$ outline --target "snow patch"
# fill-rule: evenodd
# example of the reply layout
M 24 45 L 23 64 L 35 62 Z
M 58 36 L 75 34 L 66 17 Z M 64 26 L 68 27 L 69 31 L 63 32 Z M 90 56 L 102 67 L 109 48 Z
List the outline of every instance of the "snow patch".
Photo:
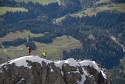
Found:
M 101 71 L 102 74 L 105 79 L 107 79 L 107 78 L 103 71 Z
M 22 81 L 26 79 L 24 78 L 23 78 L 16 84 L 20 84 L 21 82 Z
M 1 71 L 0 69 L 0 73 L 3 73 L 2 69 Z
M 80 76 L 82 77 L 81 81 L 80 81 L 76 84 L 84 84 L 85 79 L 86 81 L 86 76 L 88 75 L 86 71 L 83 69 L 84 73 L 84 74 Z
M 50 65 L 51 70 L 49 71 L 53 72 L 54 72 L 54 71 Z
M 71 66 L 79 66 L 78 62 L 72 58 L 68 58 L 70 59 L 60 61 L 60 60 L 56 62 L 55 63 L 56 66 L 62 69 L 62 65 L 65 64 L 65 63 L 70 65 Z
M 58 4 L 61 5 L 61 4 L 60 0 L 58 0 Z
M 95 61 L 93 61 L 85 60 L 78 63 L 82 66 L 89 66 L 94 68 L 95 69 L 99 72 L 101 71 L 99 67 L 98 66 Z

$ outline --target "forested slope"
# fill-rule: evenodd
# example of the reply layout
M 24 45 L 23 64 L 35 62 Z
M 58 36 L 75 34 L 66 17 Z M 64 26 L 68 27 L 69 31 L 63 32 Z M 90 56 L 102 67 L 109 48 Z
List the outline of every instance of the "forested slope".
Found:
M 15 12 L 8 11 L 4 14 L 0 16 L 0 36 L 1 38 L 12 32 L 27 30 L 32 32 L 33 33 L 37 34 L 41 33 L 45 35 L 44 36 L 34 37 L 30 37 L 30 35 L 28 39 L 29 40 L 20 38 L 12 41 L 3 41 L 0 47 L 4 46 L 6 48 L 10 46 L 18 46 L 22 44 L 25 44 L 26 46 L 31 45 L 35 51 L 36 47 L 36 46 L 34 42 L 46 43 L 47 44 L 52 43 L 54 38 L 59 37 L 64 35 L 71 36 L 76 39 L 80 41 L 82 45 L 82 48 L 79 48 L 71 50 L 70 52 L 65 50 L 63 51 L 63 55 L 62 59 L 66 59 L 72 57 L 76 59 L 91 59 L 96 61 L 104 67 L 110 69 L 115 66 L 119 65 L 119 60 L 123 58 L 125 54 L 123 51 L 123 47 L 122 47 L 111 38 L 111 36 L 115 37 L 119 42 L 125 46 L 125 18 L 125 14 L 124 12 L 120 12 L 116 10 L 112 11 L 106 11 L 98 12 L 96 15 L 90 16 L 75 17 L 71 15 L 80 11 L 86 10 L 88 8 L 93 7 L 103 6 L 107 4 L 111 4 L 115 2 L 113 1 L 109 3 L 97 5 L 95 3 L 100 0 L 81 0 L 60 0 L 60 3 L 58 2 L 51 3 L 47 5 L 43 5 L 38 3 L 28 2 L 27 3 L 23 2 L 16 2 L 13 0 L 1 0 L 0 6 L 20 7 L 24 7 L 28 10 L 27 12 L 23 12 L 19 11 Z M 64 16 L 66 17 L 59 23 L 54 23 L 57 18 L 63 17 Z

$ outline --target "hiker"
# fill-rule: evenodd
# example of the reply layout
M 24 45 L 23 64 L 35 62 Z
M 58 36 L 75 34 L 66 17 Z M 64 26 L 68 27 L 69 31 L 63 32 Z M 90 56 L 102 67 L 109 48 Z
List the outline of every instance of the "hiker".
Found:
M 32 48 L 30 47 L 28 47 L 28 55 L 31 55 Z
M 45 58 L 46 58 L 46 54 L 47 54 L 43 49 L 42 52 L 42 57 Z
M 69 39 L 70 39 L 68 35 L 67 37 Z

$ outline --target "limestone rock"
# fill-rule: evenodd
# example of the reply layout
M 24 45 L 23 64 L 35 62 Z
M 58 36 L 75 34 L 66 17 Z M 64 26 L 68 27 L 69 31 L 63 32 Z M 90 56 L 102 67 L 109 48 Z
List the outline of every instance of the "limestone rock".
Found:
M 103 72 L 100 72 L 93 67 L 91 66 L 72 66 L 67 63 L 64 63 L 59 67 L 58 68 L 54 62 L 45 63 L 47 62 L 43 61 L 41 63 L 37 62 L 33 62 L 30 60 L 26 60 L 28 67 L 22 66 L 16 66 L 15 63 L 9 64 L 5 64 L 0 66 L 0 84 L 111 84 L 111 79 L 109 74 L 108 76 L 108 72 L 106 73 L 107 79 L 105 79 L 102 73 Z M 83 77 L 84 76 L 86 77 Z

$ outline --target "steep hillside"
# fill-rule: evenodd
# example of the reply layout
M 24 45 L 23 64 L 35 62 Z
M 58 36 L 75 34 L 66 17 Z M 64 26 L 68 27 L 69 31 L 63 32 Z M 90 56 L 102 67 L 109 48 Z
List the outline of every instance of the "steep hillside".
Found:
M 108 10 L 111 11 L 112 11 L 116 10 L 120 12 L 125 13 L 124 7 L 125 9 L 125 3 L 114 3 L 109 0 L 98 0 L 100 1 L 97 0 L 92 3 L 94 4 L 90 4 L 93 6 L 88 7 L 84 6 L 86 7 L 77 12 L 71 14 L 71 16 L 77 17 L 88 16 L 86 15 L 91 16 L 95 15 L 99 12 Z M 60 18 L 57 19 L 56 18 L 57 23 L 61 21 L 63 19 L 60 20 L 61 17 L 62 18 L 61 16 Z M 85 4 L 87 3 L 82 3 Z M 64 19 L 65 15 L 63 18 Z
M 41 53 L 41 49 L 44 48 L 50 53 L 48 54 L 53 54 L 53 57 L 49 56 L 50 59 L 56 59 L 60 58 L 65 59 L 72 57 L 76 59 L 90 59 L 94 60 L 103 66 L 109 69 L 113 68 L 115 66 L 119 65 L 119 60 L 123 58 L 125 55 L 125 51 L 124 53 L 123 48 L 125 45 L 125 38 L 124 40 L 125 34 L 125 14 L 123 8 L 124 10 L 124 2 L 118 2 L 118 0 L 110 0 L 112 1 L 106 0 L 107 1 L 101 0 L 59 0 L 58 2 L 50 3 L 45 5 L 39 4 L 41 3 L 27 2 L 16 2 L 13 0 L 1 0 L 0 6 L 3 7 L 7 6 L 10 7 L 22 7 L 28 10 L 27 12 L 19 11 L 15 12 L 9 11 L 4 14 L 0 16 L 0 49 L 1 57 L 7 57 L 7 58 L 12 56 L 16 53 L 15 49 L 20 49 L 23 45 L 24 52 L 18 52 L 18 56 L 24 55 L 28 53 L 25 51 L 27 46 L 31 46 L 33 50 L 33 54 L 39 54 Z M 23 31 L 28 31 L 31 33 L 24 35 L 24 36 L 19 34 L 13 38 L 15 36 L 11 36 L 9 37 L 6 35 L 14 35 L 12 34 L 18 31 L 23 33 L 21 34 L 24 34 Z M 66 50 L 64 47 L 58 48 L 56 47 L 61 45 L 69 44 L 76 41 L 76 44 L 66 45 Z M 54 39 L 64 36 L 65 36 L 65 39 L 61 40 L 61 42 L 55 41 L 54 43 Z M 111 36 L 115 37 L 118 40 L 121 45 L 120 45 L 113 40 L 112 40 Z M 13 50 L 8 53 L 9 52 L 3 52 L 3 50 L 8 50 L 11 49 Z M 59 48 L 59 55 L 55 54 L 55 53 Z M 84 15 L 79 15 L 82 17 L 76 17 L 80 14 L 79 13 Z M 52 46 L 53 43 L 57 45 Z M 76 47 L 71 47 L 71 46 L 75 46 Z M 66 39 L 66 43 L 64 43 L 65 41 Z M 55 22 L 58 21 L 60 22 Z
M 41 56 L 42 52 L 42 48 L 43 49 L 47 52 L 47 59 L 56 60 L 62 59 L 63 53 L 62 54 L 63 50 L 70 51 L 71 49 L 80 48 L 82 47 L 81 43 L 79 42 L 80 41 L 74 38 L 69 36 L 69 40 L 67 37 L 68 36 L 61 36 L 63 37 L 58 37 L 54 39 L 53 38 L 53 42 L 49 44 L 42 43 L 38 42 L 34 42 L 36 46 L 36 50 L 33 50 L 32 53 L 33 55 L 37 55 Z M 26 44 L 23 44 L 17 47 L 15 46 L 11 46 L 7 48 L 0 48 L 0 55 L 1 61 L 0 63 L 4 62 L 8 60 L 13 59 L 17 57 L 20 57 L 22 55 L 27 55 L 28 51 L 28 50 L 25 45 Z M 26 31 L 22 33 L 22 35 L 23 36 L 24 36 L 28 38 L 28 34 L 32 37 L 32 35 L 29 31 L 29 34 L 28 31 Z M 20 37 L 19 34 L 21 34 L 21 32 L 16 32 L 18 33 L 11 33 L 11 36 L 12 34 L 15 38 L 16 40 L 16 34 L 19 38 Z M 38 36 L 38 34 L 34 35 L 33 36 Z M 9 41 L 9 37 L 7 36 L 5 37 L 8 38 Z M 13 37 L 10 39 L 14 39 Z M 4 40 L 6 39 L 1 39 Z M 23 37 L 21 37 L 23 38 L 25 38 Z M 15 54 L 16 53 L 18 54 Z

